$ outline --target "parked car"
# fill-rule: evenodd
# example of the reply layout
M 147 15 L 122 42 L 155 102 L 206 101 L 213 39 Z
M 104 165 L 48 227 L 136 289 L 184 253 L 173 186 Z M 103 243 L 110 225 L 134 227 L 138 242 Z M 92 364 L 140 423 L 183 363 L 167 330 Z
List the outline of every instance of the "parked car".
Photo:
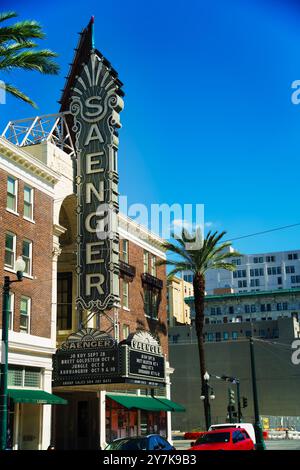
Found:
M 254 427 L 252 423 L 222 423 L 224 424 L 219 424 L 211 425 L 209 429 L 209 431 L 214 430 L 218 430 L 222 428 L 223 429 L 232 427 L 245 429 L 252 440 L 254 444 L 256 444 L 256 440 Z
M 107 446 L 104 450 L 115 451 L 115 450 L 130 451 L 137 451 L 141 450 L 152 451 L 160 450 L 167 451 L 175 450 L 175 447 L 170 444 L 166 439 L 161 436 L 157 434 L 149 434 L 151 435 L 126 438 L 120 438 L 113 441 L 109 444 Z
M 240 450 L 254 450 L 254 444 L 252 440 L 249 436 L 246 430 L 242 428 L 230 427 L 232 428 L 221 429 L 209 431 L 197 439 L 197 441 L 191 444 L 191 448 L 189 450 L 195 451 L 210 450 Z

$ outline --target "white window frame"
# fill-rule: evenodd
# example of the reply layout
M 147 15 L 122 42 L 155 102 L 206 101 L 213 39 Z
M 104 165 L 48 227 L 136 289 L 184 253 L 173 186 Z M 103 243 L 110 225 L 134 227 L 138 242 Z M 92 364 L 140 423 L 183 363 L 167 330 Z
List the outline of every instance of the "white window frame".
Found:
M 6 209 L 7 211 L 16 215 L 20 215 L 18 213 L 18 179 L 15 177 L 11 175 L 8 175 L 7 178 L 6 197 Z M 13 181 L 14 179 L 15 187 L 15 195 L 14 193 L 15 201 L 15 209 L 10 209 L 12 208 L 7 207 L 7 198 L 9 193 L 8 192 L 8 181 L 10 177 Z
M 144 250 L 143 255 L 143 265 L 144 273 L 149 273 L 149 252 L 146 250 Z
M 128 282 L 123 279 L 122 292 L 122 305 L 124 309 L 128 309 L 129 311 L 129 282 Z M 127 286 L 126 292 L 127 291 L 125 295 L 124 294 L 124 286 Z M 127 302 L 125 304 L 124 299 L 125 298 L 127 298 Z
M 24 242 L 30 243 L 29 244 L 29 265 L 30 269 L 29 272 L 24 271 L 23 275 L 25 276 L 23 277 L 32 277 L 32 272 L 33 256 L 33 243 L 31 240 L 27 239 L 23 239 L 22 250 L 22 257 L 24 261 L 25 261 L 23 253 L 23 246 Z
M 127 239 L 122 239 L 122 260 L 126 263 L 128 264 L 129 260 L 129 255 L 128 250 L 129 244 Z M 124 247 L 126 247 L 125 251 L 124 248 Z
M 12 292 L 9 293 L 10 305 L 10 309 L 9 311 L 10 315 L 8 315 L 8 329 L 11 331 L 13 331 L 14 315 L 14 314 L 15 294 Z
M 13 273 L 15 269 L 16 257 L 16 234 L 15 234 L 12 232 L 7 231 L 6 233 L 5 231 L 5 241 L 4 260 L 4 268 L 7 270 L 13 271 Z M 12 266 L 5 264 L 5 260 L 6 244 L 6 237 L 7 235 L 11 235 L 13 238 L 13 266 Z
M 151 275 L 155 277 L 157 276 L 156 258 L 157 257 L 153 254 L 151 254 Z
M 22 295 L 20 299 L 20 333 L 29 334 L 30 334 L 31 322 L 31 298 L 27 296 L 23 295 Z M 22 299 L 26 299 L 27 301 L 28 311 L 27 315 L 28 319 L 27 331 L 21 329 L 21 303 Z
M 34 220 L 34 189 L 30 186 L 26 184 L 24 185 L 23 196 L 23 201 L 24 205 L 23 212 L 23 218 L 26 220 L 33 222 Z M 25 188 L 26 188 L 30 189 L 31 193 L 31 202 L 30 200 L 31 208 L 31 217 L 27 217 L 24 213 L 25 213 Z
M 122 329 L 123 340 L 127 339 L 128 335 L 129 337 L 130 332 L 130 328 L 128 324 L 123 324 Z M 124 334 L 124 332 L 126 329 L 126 334 Z

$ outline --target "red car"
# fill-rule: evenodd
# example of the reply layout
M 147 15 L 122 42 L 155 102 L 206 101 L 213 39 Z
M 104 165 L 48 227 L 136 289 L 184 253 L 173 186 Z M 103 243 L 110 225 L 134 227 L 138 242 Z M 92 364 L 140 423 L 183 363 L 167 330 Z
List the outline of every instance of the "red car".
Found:
M 253 442 L 247 433 L 243 428 L 233 428 L 227 428 L 210 431 L 204 434 L 200 437 L 195 442 L 191 444 L 192 446 L 189 450 L 195 451 L 210 450 L 254 450 L 254 444 Z

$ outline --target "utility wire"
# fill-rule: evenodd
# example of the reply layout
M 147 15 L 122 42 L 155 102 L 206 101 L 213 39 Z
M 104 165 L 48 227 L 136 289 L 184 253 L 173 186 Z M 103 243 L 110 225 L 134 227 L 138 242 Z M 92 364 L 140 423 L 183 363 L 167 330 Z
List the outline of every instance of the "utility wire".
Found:
M 292 224 L 284 226 L 274 228 L 259 232 L 252 233 L 247 235 L 245 235 L 238 237 L 232 238 L 229 240 L 225 240 L 228 241 L 233 241 L 242 239 L 250 237 L 268 233 L 294 227 L 296 226 L 300 226 L 300 222 L 298 223 Z

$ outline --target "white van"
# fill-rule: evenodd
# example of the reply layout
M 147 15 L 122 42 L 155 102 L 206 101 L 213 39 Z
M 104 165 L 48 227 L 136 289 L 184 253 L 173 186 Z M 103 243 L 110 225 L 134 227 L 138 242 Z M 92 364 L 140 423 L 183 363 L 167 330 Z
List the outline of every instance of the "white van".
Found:
M 239 428 L 243 428 L 245 429 L 255 445 L 256 443 L 255 432 L 254 427 L 252 423 L 227 423 L 223 424 L 219 424 L 211 425 L 208 431 L 217 430 L 220 428 L 227 428 L 232 427 Z

